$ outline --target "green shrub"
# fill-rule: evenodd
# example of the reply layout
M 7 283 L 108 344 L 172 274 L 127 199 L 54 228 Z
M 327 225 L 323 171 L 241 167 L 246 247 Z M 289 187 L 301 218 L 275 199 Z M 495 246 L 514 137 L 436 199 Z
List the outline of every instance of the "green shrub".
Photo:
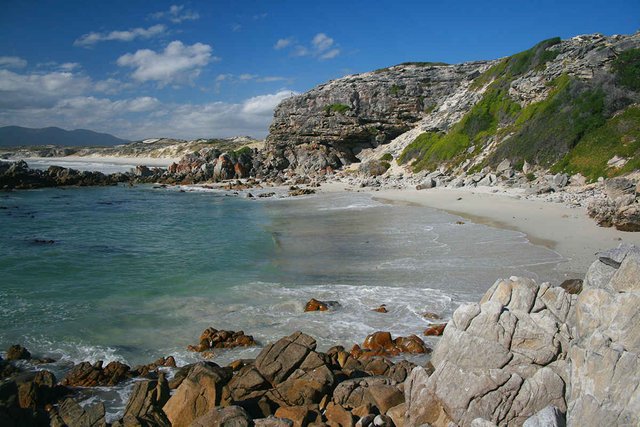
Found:
M 525 175 L 527 180 L 530 182 L 535 180 L 536 178 L 535 174 L 532 172 L 530 172 Z
M 640 91 L 640 49 L 630 49 L 622 52 L 612 63 L 612 69 L 616 76 L 617 82 L 621 85 L 635 91 Z
M 337 103 L 334 104 L 331 104 L 324 107 L 324 110 L 327 115 L 329 115 L 332 113 L 336 113 L 343 114 L 352 109 L 348 105 Z
M 406 86 L 405 85 L 401 85 L 393 84 L 389 90 L 389 92 L 392 96 L 396 96 L 406 88 Z
M 563 171 L 572 174 L 580 172 L 592 182 L 600 177 L 610 177 L 633 171 L 640 168 L 640 107 L 630 107 L 622 113 L 606 121 L 603 125 L 588 132 L 577 144 L 574 149 L 565 155 L 552 169 L 555 172 Z M 615 156 L 630 159 L 621 169 L 610 168 L 606 163 Z
M 381 156 L 380 160 L 389 162 L 393 160 L 393 157 L 391 153 L 386 153 Z

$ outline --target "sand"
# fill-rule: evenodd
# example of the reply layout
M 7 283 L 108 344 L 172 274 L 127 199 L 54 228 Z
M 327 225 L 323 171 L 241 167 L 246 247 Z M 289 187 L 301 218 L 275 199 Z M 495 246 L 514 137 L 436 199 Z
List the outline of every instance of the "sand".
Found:
M 594 260 L 597 252 L 614 247 L 622 243 L 632 243 L 640 246 L 640 233 L 625 232 L 599 226 L 588 216 L 584 208 L 573 208 L 557 203 L 523 199 L 512 193 L 495 193 L 474 189 L 460 189 L 437 188 L 426 190 L 384 190 L 370 192 L 374 197 L 391 202 L 408 202 L 443 210 L 463 218 L 463 220 L 524 233 L 532 244 L 540 245 L 555 251 L 567 259 L 556 268 L 567 278 L 583 278 L 589 266 Z M 331 184 L 322 188 L 326 191 L 339 191 L 350 190 L 339 184 Z

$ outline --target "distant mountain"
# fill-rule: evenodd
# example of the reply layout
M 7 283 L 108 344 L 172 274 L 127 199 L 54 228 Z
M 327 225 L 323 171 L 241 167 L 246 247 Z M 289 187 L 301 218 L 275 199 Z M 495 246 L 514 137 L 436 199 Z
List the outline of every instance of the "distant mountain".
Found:
M 80 129 L 69 131 L 55 127 L 50 127 L 38 129 L 15 126 L 7 126 L 5 127 L 0 127 L 0 147 L 36 146 L 51 145 L 70 147 L 71 146 L 111 146 L 123 144 L 130 142 L 105 133 L 99 133 L 88 130 Z

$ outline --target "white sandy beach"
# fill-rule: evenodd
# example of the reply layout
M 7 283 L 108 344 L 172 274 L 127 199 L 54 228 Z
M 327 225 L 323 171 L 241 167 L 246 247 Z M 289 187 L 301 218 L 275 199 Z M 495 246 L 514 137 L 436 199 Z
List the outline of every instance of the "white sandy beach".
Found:
M 558 267 L 568 278 L 582 278 L 590 265 L 595 259 L 595 253 L 614 247 L 622 243 L 632 243 L 640 246 L 640 233 L 625 232 L 599 226 L 588 216 L 583 208 L 571 208 L 559 203 L 522 199 L 508 193 L 492 193 L 476 189 L 461 189 L 436 188 L 427 190 L 384 190 L 372 192 L 373 197 L 388 201 L 414 203 L 446 211 L 473 222 L 501 228 L 524 232 L 531 243 L 553 249 L 568 260 Z M 344 184 L 336 184 L 323 185 L 323 191 L 337 191 L 348 190 Z

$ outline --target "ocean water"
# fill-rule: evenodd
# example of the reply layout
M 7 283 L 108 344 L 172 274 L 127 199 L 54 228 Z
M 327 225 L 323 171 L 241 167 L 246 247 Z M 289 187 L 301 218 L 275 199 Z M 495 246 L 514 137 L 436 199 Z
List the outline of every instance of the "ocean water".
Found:
M 187 345 L 197 343 L 200 333 L 207 327 L 245 331 L 264 344 L 301 329 L 317 338 L 320 350 L 338 344 L 350 347 L 376 330 L 389 330 L 394 335 L 420 334 L 430 323 L 420 315 L 427 310 L 448 318 L 460 303 L 478 300 L 497 278 L 518 275 L 557 282 L 563 258 L 554 251 L 530 244 L 523 234 L 470 223 L 458 224 L 459 217 L 420 206 L 387 203 L 364 193 L 321 194 L 292 199 L 245 199 L 220 192 L 121 186 L 88 188 L 49 189 L 0 193 L 0 350 L 19 342 L 36 355 L 52 357 L 60 361 L 51 367 L 60 376 L 72 362 L 120 360 L 131 365 L 150 362 L 161 356 L 174 355 L 180 365 L 198 360 L 198 355 L 187 351 Z M 311 298 L 339 301 L 340 307 L 329 313 L 303 313 L 304 304 Z M 255 357 L 260 348 L 219 351 L 212 361 L 223 364 L 240 357 Z M 113 397 L 112 411 L 121 409 L 123 398 Z M 370 310 L 385 303 L 390 313 L 382 314 Z

